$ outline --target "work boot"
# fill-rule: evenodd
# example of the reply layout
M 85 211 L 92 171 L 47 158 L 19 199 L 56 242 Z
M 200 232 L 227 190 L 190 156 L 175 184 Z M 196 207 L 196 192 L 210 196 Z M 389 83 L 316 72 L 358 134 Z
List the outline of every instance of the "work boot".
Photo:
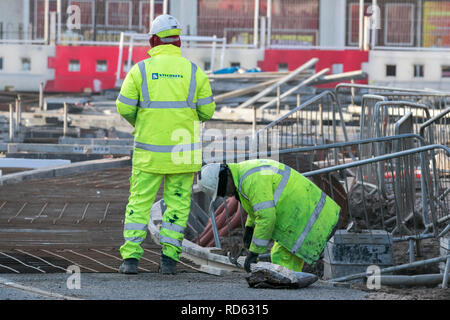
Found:
M 138 260 L 134 258 L 127 258 L 129 259 L 125 259 L 121 265 L 118 270 L 119 273 L 126 274 L 138 274 Z
M 163 254 L 161 254 L 161 258 L 158 272 L 164 274 L 176 274 L 176 264 L 177 262 L 169 257 Z

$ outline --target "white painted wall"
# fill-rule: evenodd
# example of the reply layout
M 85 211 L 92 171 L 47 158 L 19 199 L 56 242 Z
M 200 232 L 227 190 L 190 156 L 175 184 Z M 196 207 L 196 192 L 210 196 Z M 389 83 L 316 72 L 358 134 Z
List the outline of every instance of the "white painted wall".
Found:
M 182 35 L 197 35 L 197 0 L 170 0 L 170 10 L 169 14 L 173 15 L 181 23 L 182 27 Z
M 320 46 L 331 47 L 345 47 L 346 15 L 346 0 L 320 0 L 319 19 L 319 40 Z
M 370 83 L 378 85 L 389 85 L 399 87 L 421 89 L 428 88 L 450 92 L 450 78 L 441 78 L 441 65 L 450 65 L 450 52 L 438 51 L 392 51 L 376 50 L 369 53 L 369 65 L 368 70 Z M 424 65 L 424 78 L 414 78 L 414 64 L 420 64 Z M 386 64 L 396 64 L 396 77 L 386 77 Z
M 40 82 L 45 82 L 54 78 L 54 70 L 48 68 L 48 57 L 55 57 L 55 46 L 21 45 L 8 45 L 2 44 L 0 47 L 0 58 L 3 58 L 3 70 L 0 70 L 0 91 L 3 90 L 7 86 L 13 86 L 16 90 L 25 91 L 39 91 L 39 86 Z M 29 58 L 31 61 L 31 71 L 22 71 L 22 58 Z
M 4 39 L 17 39 L 19 35 L 17 35 L 19 24 L 22 25 L 23 23 L 23 1 L 15 0 L 0 0 L 0 20 L 3 24 Z M 10 32 L 14 32 L 14 34 L 7 34 Z

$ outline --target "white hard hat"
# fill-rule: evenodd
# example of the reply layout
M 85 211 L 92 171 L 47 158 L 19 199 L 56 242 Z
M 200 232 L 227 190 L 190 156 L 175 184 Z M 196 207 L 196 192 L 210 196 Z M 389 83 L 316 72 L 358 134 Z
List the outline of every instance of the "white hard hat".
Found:
M 181 26 L 177 19 L 172 16 L 167 14 L 164 14 L 159 16 L 153 20 L 149 34 L 152 35 L 156 35 L 162 38 L 170 36 L 177 36 L 181 35 Z
M 206 164 L 201 170 L 201 173 L 198 178 L 198 185 L 200 190 L 204 192 L 211 197 L 213 201 L 217 198 L 217 194 L 219 182 L 219 174 L 221 166 L 219 163 Z

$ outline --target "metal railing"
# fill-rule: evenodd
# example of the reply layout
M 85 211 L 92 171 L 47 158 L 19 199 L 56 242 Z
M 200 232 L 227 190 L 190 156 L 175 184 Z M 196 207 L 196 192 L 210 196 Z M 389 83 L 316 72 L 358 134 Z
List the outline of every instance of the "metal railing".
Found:
M 268 137 L 272 131 L 278 132 L 279 140 L 277 149 L 282 150 L 300 146 L 309 146 L 332 143 L 340 141 L 348 141 L 348 139 L 345 122 L 351 119 L 345 119 L 339 104 L 334 93 L 330 91 L 325 91 L 293 109 L 287 113 L 258 131 L 255 136 L 257 146 L 260 147 L 261 143 L 259 137 L 266 133 Z M 266 150 L 275 150 L 271 145 L 272 141 L 266 141 L 267 145 Z
M 422 144 L 426 142 L 419 134 L 400 134 L 395 136 L 383 137 L 331 144 L 280 150 L 280 162 L 292 167 L 310 179 L 338 203 L 342 209 L 342 222 L 346 225 L 353 221 L 355 230 L 385 230 L 395 235 L 394 241 L 416 240 L 438 236 L 444 227 L 446 220 L 436 216 L 437 198 L 433 193 L 432 185 L 434 178 L 429 174 L 435 170 L 434 163 L 422 159 L 431 159 L 430 154 L 441 150 L 448 162 L 450 155 L 450 148 L 442 145 L 428 145 L 372 157 L 363 158 L 356 154 L 360 146 L 366 144 L 382 144 L 396 142 L 400 144 L 413 140 Z M 375 183 L 368 182 L 369 177 L 363 174 L 361 169 L 365 166 L 371 166 L 376 179 Z M 264 157 L 268 154 L 258 153 L 237 156 L 239 161 L 249 158 Z M 351 149 L 355 150 L 356 159 L 350 158 L 348 152 Z M 421 167 L 412 169 L 408 163 L 420 163 Z M 381 190 L 381 180 L 387 186 L 385 195 Z M 427 207 L 425 218 L 421 213 L 425 202 Z M 225 221 L 225 225 L 231 230 L 230 221 Z M 236 160 L 233 158 L 223 159 L 223 161 Z M 448 197 L 448 193 L 439 196 Z M 216 242 L 216 246 L 221 247 L 221 244 Z M 381 167 L 383 171 L 377 171 Z
M 338 99 L 344 108 L 349 105 L 359 104 L 363 99 L 364 95 L 371 94 L 369 95 L 384 97 L 385 99 L 394 101 L 401 100 L 424 104 L 428 106 L 430 110 L 443 110 L 450 105 L 450 92 L 440 92 L 432 90 L 421 90 L 390 87 L 357 84 L 341 83 L 335 87 L 335 92 Z M 431 111 L 433 114 L 435 111 Z
M 431 174 L 432 182 L 430 185 L 432 192 L 433 198 L 436 204 L 436 209 L 437 221 L 442 222 L 450 220 L 450 163 L 448 158 L 441 152 L 431 153 L 431 159 L 429 159 L 433 164 Z M 419 133 L 425 142 L 431 144 L 437 143 L 450 147 L 450 131 L 449 127 L 450 121 L 450 106 L 447 109 L 427 121 L 420 126 Z

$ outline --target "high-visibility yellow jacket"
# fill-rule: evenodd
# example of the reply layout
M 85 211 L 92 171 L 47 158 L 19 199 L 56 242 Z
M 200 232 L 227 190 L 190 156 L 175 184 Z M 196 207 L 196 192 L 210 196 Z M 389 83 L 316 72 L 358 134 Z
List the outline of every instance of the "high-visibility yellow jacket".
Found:
M 318 260 L 334 227 L 338 222 L 340 207 L 318 187 L 298 172 L 281 163 L 271 160 L 256 159 L 228 165 L 233 176 L 233 180 L 239 195 L 241 204 L 248 214 L 246 225 L 254 227 L 254 231 L 250 251 L 257 253 L 265 253 L 270 240 L 275 240 L 292 253 L 310 264 Z
M 201 122 L 210 119 L 213 115 L 215 106 L 208 78 L 204 72 L 192 62 L 181 56 L 181 51 L 179 47 L 170 44 L 153 47 L 148 53 L 151 58 L 141 61 L 132 67 L 123 82 L 120 93 L 116 101 L 117 109 L 120 115 L 128 121 L 134 128 L 135 145 L 132 162 L 133 167 L 150 173 L 169 174 L 195 172 L 200 170 L 202 161 L 200 133 Z

